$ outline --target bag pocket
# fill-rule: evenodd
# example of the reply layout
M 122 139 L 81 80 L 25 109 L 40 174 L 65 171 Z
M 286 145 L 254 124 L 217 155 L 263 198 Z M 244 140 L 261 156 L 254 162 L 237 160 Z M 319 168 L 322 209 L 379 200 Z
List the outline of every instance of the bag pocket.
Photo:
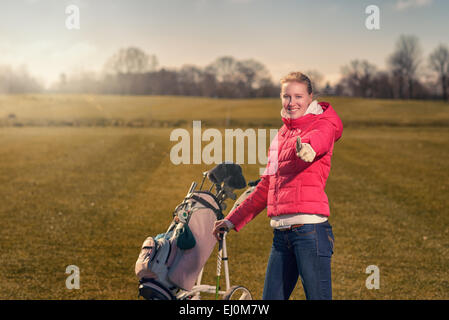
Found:
M 196 241 L 194 236 L 192 232 L 187 224 L 183 224 L 183 225 L 176 229 L 175 234 L 176 240 L 176 244 L 179 249 L 186 250 L 193 248 L 196 244 Z
M 156 253 L 156 243 L 153 237 L 148 237 L 144 242 L 141 249 L 139 256 L 135 264 L 135 271 L 136 275 L 139 279 L 144 278 L 155 278 L 156 274 L 149 269 L 149 265 L 154 258 Z

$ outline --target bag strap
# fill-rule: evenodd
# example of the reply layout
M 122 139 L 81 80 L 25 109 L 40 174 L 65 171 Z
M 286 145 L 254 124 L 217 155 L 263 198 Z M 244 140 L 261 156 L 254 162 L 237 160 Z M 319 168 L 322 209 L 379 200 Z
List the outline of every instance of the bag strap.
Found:
M 215 214 L 217 218 L 217 220 L 220 220 L 224 218 L 224 216 L 221 210 L 219 209 L 217 209 L 211 204 L 207 201 L 193 194 L 192 193 L 191 198 L 200 203 L 206 207 L 214 211 Z

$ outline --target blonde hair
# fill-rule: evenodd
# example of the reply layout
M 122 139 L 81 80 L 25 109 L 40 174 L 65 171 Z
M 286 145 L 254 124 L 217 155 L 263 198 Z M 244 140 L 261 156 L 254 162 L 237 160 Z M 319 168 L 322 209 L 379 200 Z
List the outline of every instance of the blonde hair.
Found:
M 280 83 L 281 85 L 288 82 L 296 82 L 305 84 L 307 88 L 308 93 L 311 94 L 313 93 L 312 83 L 308 76 L 300 72 L 291 72 L 285 76 L 281 78 Z

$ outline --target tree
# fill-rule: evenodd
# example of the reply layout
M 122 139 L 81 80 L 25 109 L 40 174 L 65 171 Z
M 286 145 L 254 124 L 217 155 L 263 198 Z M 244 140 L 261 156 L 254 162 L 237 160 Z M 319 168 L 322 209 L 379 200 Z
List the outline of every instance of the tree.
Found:
M 391 68 L 393 76 L 399 81 L 399 94 L 400 98 L 405 98 L 404 90 L 406 84 L 408 87 L 408 97 L 413 99 L 413 87 L 415 80 L 417 82 L 416 75 L 421 59 L 422 51 L 417 37 L 412 35 L 401 35 L 396 43 L 396 48 L 392 55 L 388 59 L 388 63 Z
M 255 89 L 267 84 L 267 82 L 271 77 L 270 73 L 266 67 L 261 63 L 253 59 L 249 59 L 247 60 L 239 61 L 237 64 L 237 69 L 240 77 L 246 84 L 250 88 Z
M 0 93 L 20 93 L 41 92 L 44 90 L 43 85 L 37 80 L 29 74 L 26 66 L 22 66 L 18 68 L 14 69 L 9 66 L 4 66 L 0 65 Z
M 342 72 L 343 76 L 341 81 L 343 85 L 350 91 L 353 96 L 369 97 L 373 97 L 373 87 L 372 87 L 375 74 L 376 74 L 376 66 L 372 64 L 365 60 L 353 60 L 346 66 L 342 67 Z
M 322 91 L 323 95 L 328 96 L 333 95 L 334 93 L 334 91 L 329 81 L 327 81 Z
M 135 47 L 130 47 L 126 48 L 122 48 L 107 61 L 105 65 L 106 72 L 110 72 L 116 74 L 132 74 L 143 73 L 155 70 L 158 64 L 157 59 L 154 55 L 149 55 L 140 49 Z
M 378 71 L 375 75 L 373 80 L 372 83 L 373 97 L 376 98 L 382 98 L 393 99 L 394 97 L 394 86 L 392 83 L 392 78 L 390 74 L 388 72 L 384 71 Z
M 319 92 L 324 88 L 323 84 L 324 78 L 323 74 L 316 70 L 307 70 L 304 74 L 308 76 L 312 83 L 313 90 Z
M 263 64 L 253 59 L 243 60 L 239 61 L 233 57 L 229 56 L 225 56 L 217 59 L 206 67 L 204 71 L 206 74 L 213 75 L 217 82 L 217 97 L 232 97 L 236 98 L 251 97 L 258 95 L 262 92 L 266 92 L 269 87 L 267 82 L 272 80 L 269 71 Z
M 449 51 L 447 47 L 443 45 L 439 45 L 430 55 L 428 60 L 430 69 L 437 74 L 440 81 L 442 92 L 443 98 L 445 101 L 448 100 L 448 92 L 449 80 L 448 82 L 449 76 Z
M 214 74 L 218 82 L 236 82 L 238 77 L 238 61 L 234 58 L 230 56 L 225 56 L 217 59 L 212 63 L 208 65 L 205 69 L 206 73 Z

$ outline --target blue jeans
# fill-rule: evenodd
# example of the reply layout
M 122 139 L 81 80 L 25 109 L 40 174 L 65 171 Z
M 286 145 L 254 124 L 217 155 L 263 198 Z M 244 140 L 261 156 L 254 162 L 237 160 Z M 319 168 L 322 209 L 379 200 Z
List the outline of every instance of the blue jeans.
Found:
M 333 253 L 334 241 L 331 224 L 327 221 L 319 224 L 306 224 L 300 227 L 292 229 L 288 231 L 282 231 L 274 229 L 273 243 L 267 267 L 263 293 L 263 300 L 288 300 L 297 282 L 299 276 L 301 280 L 305 293 L 307 299 L 319 299 L 332 300 L 331 273 L 331 257 Z

